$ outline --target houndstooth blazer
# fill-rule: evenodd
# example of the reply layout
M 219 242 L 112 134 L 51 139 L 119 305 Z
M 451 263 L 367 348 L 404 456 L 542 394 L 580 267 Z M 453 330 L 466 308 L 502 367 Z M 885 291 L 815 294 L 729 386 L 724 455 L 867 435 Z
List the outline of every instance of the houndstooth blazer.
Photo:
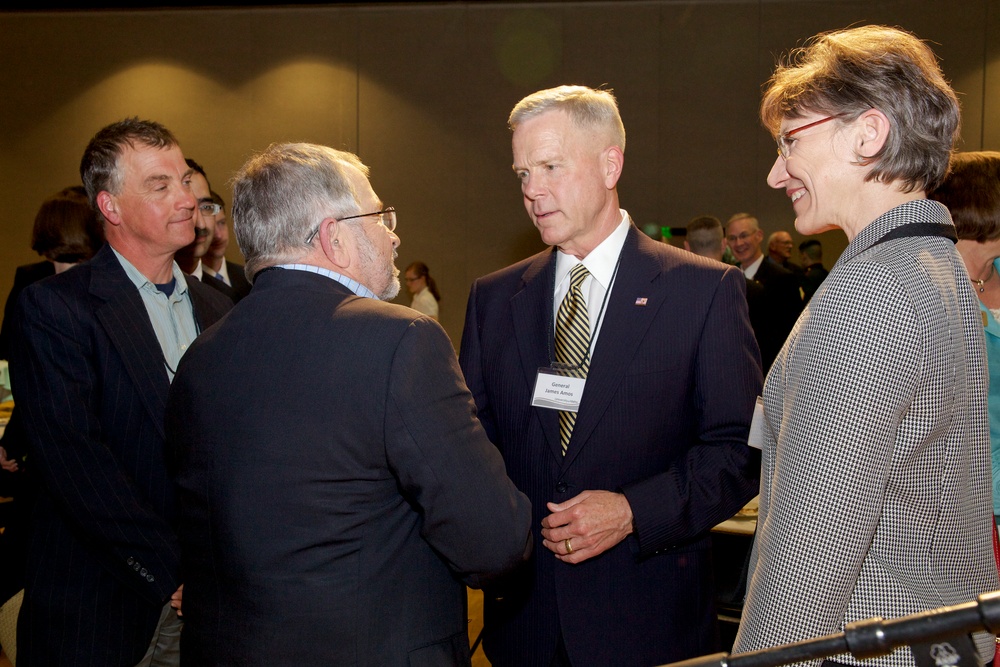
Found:
M 919 200 L 896 207 L 871 223 L 849 245 L 796 324 L 767 377 L 763 393 L 765 419 L 758 530 L 751 558 L 751 578 L 735 651 L 744 652 L 841 631 L 846 623 L 875 616 L 893 618 L 967 600 L 999 587 L 991 540 L 992 507 L 985 356 L 979 307 L 955 244 L 942 237 L 908 237 L 876 244 L 888 231 L 912 222 L 951 223 L 947 210 L 935 201 Z M 906 648 L 864 665 L 911 666 L 915 662 Z M 990 635 L 975 636 L 982 656 L 993 655 Z M 858 665 L 851 656 L 838 656 L 835 660 Z

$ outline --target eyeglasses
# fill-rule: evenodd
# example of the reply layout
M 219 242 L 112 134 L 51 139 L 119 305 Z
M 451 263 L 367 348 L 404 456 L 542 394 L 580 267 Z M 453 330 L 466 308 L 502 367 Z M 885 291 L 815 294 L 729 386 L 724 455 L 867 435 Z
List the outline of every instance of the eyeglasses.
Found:
M 213 216 L 219 213 L 222 209 L 221 205 L 213 202 L 202 202 L 197 206 L 202 214 L 209 215 Z
M 380 211 L 370 213 L 347 216 L 336 220 L 341 221 L 362 218 L 372 216 L 379 216 L 379 223 L 383 225 L 390 233 L 395 230 L 397 222 L 397 215 L 394 207 L 390 206 Z M 320 226 L 317 226 L 307 237 L 305 242 L 309 246 L 319 232 Z
M 391 232 L 395 229 L 397 220 L 395 207 L 390 206 L 380 211 L 363 214 L 348 216 L 338 219 L 340 221 L 361 218 L 371 216 L 379 216 L 379 222 Z
M 807 124 L 781 134 L 776 138 L 778 155 L 787 160 L 790 155 L 791 150 L 791 146 L 787 140 L 794 135 L 805 130 L 827 122 L 839 117 L 839 115 L 833 115 Z
M 738 235 L 730 235 L 726 237 L 727 241 L 732 244 L 739 242 L 745 241 L 756 233 L 755 231 L 746 231 Z

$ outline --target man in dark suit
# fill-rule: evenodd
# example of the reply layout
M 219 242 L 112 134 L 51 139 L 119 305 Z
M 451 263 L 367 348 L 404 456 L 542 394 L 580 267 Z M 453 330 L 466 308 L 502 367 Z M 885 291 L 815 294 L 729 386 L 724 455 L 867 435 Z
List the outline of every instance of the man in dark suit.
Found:
M 81 174 L 92 205 L 103 217 L 107 244 L 88 262 L 26 288 L 18 302 L 11 369 L 18 409 L 28 437 L 30 462 L 42 485 L 37 504 L 24 599 L 18 625 L 18 665 L 177 665 L 180 625 L 170 599 L 180 594 L 179 548 L 172 524 L 175 517 L 175 493 L 165 465 L 163 419 L 170 380 L 182 354 L 200 330 L 216 321 L 231 305 L 221 295 L 184 276 L 173 260 L 174 252 L 192 241 L 195 200 L 190 191 L 190 171 L 173 135 L 160 124 L 132 118 L 105 127 L 90 141 L 81 163 Z
M 809 239 L 798 245 L 804 273 L 802 280 L 803 298 L 808 302 L 830 272 L 823 266 L 822 249 L 821 241 L 815 239 Z
M 234 178 L 234 229 L 255 280 L 252 293 L 189 350 L 170 391 L 168 437 L 176 457 L 181 506 L 180 533 L 185 580 L 183 653 L 186 664 L 351 665 L 378 667 L 470 664 L 464 581 L 472 583 L 522 562 L 531 546 L 529 502 L 504 474 L 503 462 L 481 428 L 448 337 L 436 321 L 389 302 L 399 292 L 394 209 L 385 207 L 366 179 L 367 169 L 355 155 L 312 144 L 281 144 L 251 159 Z M 228 392 L 216 390 L 221 376 L 231 383 Z
M 212 210 L 214 221 L 212 226 L 213 238 L 205 255 L 202 259 L 203 270 L 206 274 L 217 279 L 233 289 L 236 303 L 250 292 L 251 286 L 246 277 L 244 266 L 226 259 L 226 252 L 229 242 L 229 233 L 224 200 L 217 192 L 211 190 L 211 195 L 214 206 Z
M 726 240 L 747 279 L 758 283 L 762 289 L 750 301 L 750 314 L 760 351 L 763 369 L 766 374 L 789 334 L 804 306 L 797 276 L 762 253 L 761 247 L 764 237 L 756 218 L 747 213 L 737 213 L 730 218 L 726 226 Z
M 759 358 L 748 321 L 743 279 L 737 270 L 646 238 L 619 207 L 616 187 L 623 165 L 624 129 L 612 94 L 577 86 L 565 86 L 528 95 L 512 111 L 514 170 L 520 180 L 526 208 L 548 250 L 476 281 L 470 294 L 460 359 L 487 434 L 503 455 L 509 475 L 531 500 L 537 549 L 530 565 L 486 591 L 484 647 L 495 666 L 655 665 L 717 650 L 709 529 L 732 515 L 757 492 L 758 461 L 746 444 L 754 404 L 761 385 Z M 563 410 L 545 407 L 552 391 L 558 391 Z
M 178 251 L 175 255 L 175 260 L 183 271 L 208 286 L 220 292 L 235 304 L 239 299 L 232 287 L 205 270 L 206 266 L 204 260 L 214 239 L 215 219 L 219 207 L 213 200 L 209 182 L 202 166 L 189 157 L 186 162 L 189 167 L 194 170 L 191 176 L 191 190 L 197 201 L 197 205 L 194 217 L 195 237 L 193 242 Z

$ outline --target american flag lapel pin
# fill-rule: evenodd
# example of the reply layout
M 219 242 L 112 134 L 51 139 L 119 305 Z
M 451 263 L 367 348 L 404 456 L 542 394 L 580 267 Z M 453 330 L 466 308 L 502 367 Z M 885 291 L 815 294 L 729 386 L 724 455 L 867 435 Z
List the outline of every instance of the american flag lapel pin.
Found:
M 648 297 L 637 297 L 635 301 L 635 305 L 638 306 L 646 306 L 648 301 Z

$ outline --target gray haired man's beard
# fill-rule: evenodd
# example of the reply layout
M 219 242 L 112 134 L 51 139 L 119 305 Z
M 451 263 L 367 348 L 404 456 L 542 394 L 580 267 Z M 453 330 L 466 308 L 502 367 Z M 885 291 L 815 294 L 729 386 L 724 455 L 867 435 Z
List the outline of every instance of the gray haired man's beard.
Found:
M 377 276 L 382 280 L 370 280 L 369 282 L 386 285 L 382 292 L 375 295 L 381 300 L 386 301 L 394 299 L 400 292 L 399 269 L 394 265 L 394 261 L 398 255 L 397 249 L 393 248 L 392 260 L 385 263 L 383 267 L 378 266 L 383 262 L 372 240 L 363 232 L 359 237 L 359 251 L 364 265 L 374 273 L 378 271 L 381 275 Z M 374 285 L 364 285 L 375 293 Z
M 401 284 L 399 278 L 400 270 L 393 264 L 389 264 L 391 277 L 390 278 L 389 283 L 383 294 L 378 295 L 380 299 L 386 301 L 394 299 L 399 293 L 401 288 Z M 393 260 L 395 260 L 398 254 L 394 249 L 393 256 Z

